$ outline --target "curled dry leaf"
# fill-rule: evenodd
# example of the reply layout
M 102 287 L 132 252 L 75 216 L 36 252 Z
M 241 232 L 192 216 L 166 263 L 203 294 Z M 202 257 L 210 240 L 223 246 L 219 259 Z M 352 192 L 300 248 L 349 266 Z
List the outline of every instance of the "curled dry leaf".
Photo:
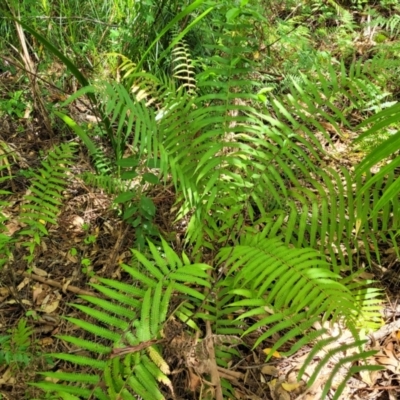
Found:
M 277 377 L 279 374 L 279 372 L 277 368 L 273 366 L 267 365 L 261 369 L 261 371 L 263 374 L 272 376 Z

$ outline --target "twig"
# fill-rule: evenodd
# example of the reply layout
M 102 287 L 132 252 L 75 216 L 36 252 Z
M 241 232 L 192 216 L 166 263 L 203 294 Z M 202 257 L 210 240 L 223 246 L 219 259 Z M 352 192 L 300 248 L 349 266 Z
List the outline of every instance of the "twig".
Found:
M 80 295 L 86 295 L 95 297 L 99 297 L 96 293 L 89 291 L 84 290 L 72 285 L 64 285 L 54 280 L 49 279 L 30 273 L 26 273 L 25 271 L 22 275 L 27 278 L 32 279 L 39 282 L 47 284 L 51 286 L 59 288 L 63 290 L 67 290 L 73 293 Z
M 212 385 L 214 386 L 215 390 L 215 400 L 223 400 L 223 396 L 220 377 L 216 361 L 214 343 L 212 337 L 212 332 L 211 325 L 210 321 L 206 321 L 206 342 L 207 350 L 209 357 L 209 365 Z
M 369 335 L 369 342 L 376 341 L 377 341 L 383 338 L 391 333 L 400 329 L 400 319 L 397 320 L 386 325 L 382 327 L 377 331 Z

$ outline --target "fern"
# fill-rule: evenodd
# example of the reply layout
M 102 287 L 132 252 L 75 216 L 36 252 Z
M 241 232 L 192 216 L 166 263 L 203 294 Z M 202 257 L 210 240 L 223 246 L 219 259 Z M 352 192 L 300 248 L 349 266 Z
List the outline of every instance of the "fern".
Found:
M 19 320 L 17 327 L 9 331 L 10 335 L 4 335 L 0 336 L 1 349 L 0 352 L 0 365 L 8 365 L 14 368 L 22 364 L 26 366 L 32 361 L 32 357 L 34 354 L 34 349 L 30 347 L 35 343 L 32 339 L 33 329 L 26 326 L 27 320 L 23 318 Z
M 49 234 L 45 224 L 57 224 L 57 216 L 62 204 L 62 192 L 66 185 L 66 180 L 68 171 L 73 159 L 73 145 L 63 144 L 49 152 L 46 160 L 42 161 L 42 166 L 38 171 L 33 173 L 34 178 L 29 189 L 29 194 L 24 196 L 24 202 L 20 216 L 20 221 L 28 227 L 19 232 L 19 236 L 27 236 L 31 239 L 22 243 L 25 246 L 29 249 L 28 261 L 32 260 L 34 249 L 40 242 L 40 236 Z
M 196 89 L 195 70 L 194 72 L 193 62 L 191 58 L 191 54 L 188 45 L 184 39 L 176 44 L 172 52 L 172 56 L 174 64 L 173 71 L 173 78 L 182 83 L 181 87 L 186 89 L 189 93 L 193 93 Z
M 61 340 L 68 342 L 77 347 L 89 351 L 93 356 L 89 357 L 72 354 L 51 354 L 52 357 L 94 369 L 96 374 L 82 374 L 68 373 L 63 371 L 43 373 L 44 376 L 67 382 L 83 383 L 87 388 L 71 386 L 67 384 L 43 382 L 34 385 L 48 391 L 77 395 L 87 398 L 94 392 L 98 398 L 111 399 L 131 399 L 134 393 L 146 399 L 162 399 L 163 396 L 158 388 L 158 381 L 172 388 L 171 382 L 166 374 L 169 370 L 167 364 L 155 348 L 141 350 L 141 344 L 159 340 L 162 341 L 161 333 L 167 318 L 172 292 L 177 290 L 188 296 L 188 289 L 180 281 L 191 282 L 208 286 L 206 270 L 208 266 L 201 264 L 190 265 L 183 263 L 167 244 L 163 242 L 163 253 L 174 256 L 168 261 L 149 243 L 154 258 L 164 261 L 159 265 L 153 265 L 138 252 L 134 253 L 144 269 L 141 273 L 131 266 L 126 265 L 122 266 L 134 279 L 138 279 L 147 290 L 136 291 L 129 285 L 121 286 L 116 282 L 105 279 L 99 279 L 101 284 L 92 285 L 111 297 L 101 299 L 82 296 L 94 306 L 73 305 L 78 309 L 90 317 L 94 322 L 88 322 L 71 318 L 65 318 L 88 332 L 108 340 L 108 345 L 70 336 L 60 336 Z M 112 303 L 114 291 L 107 288 L 109 283 L 128 293 L 124 296 L 118 293 L 117 304 Z M 106 394 L 98 385 L 103 378 L 109 390 Z M 98 359 L 99 355 L 109 357 L 105 360 Z M 140 317 L 135 319 L 136 309 Z
M 382 90 L 378 78 L 357 63 L 347 66 L 344 62 L 315 70 L 311 79 L 301 74 L 289 84 L 284 94 L 271 94 L 260 102 L 260 83 L 252 80 L 251 54 L 253 49 L 244 33 L 248 28 L 239 17 L 225 26 L 224 31 L 216 33 L 216 42 L 206 47 L 211 55 L 209 64 L 196 77 L 198 91 L 175 90 L 181 82 L 163 83 L 143 71 L 129 70 L 130 85 L 106 84 L 90 88 L 104 99 L 104 109 L 115 127 L 116 159 L 121 162 L 125 147 L 129 144 L 139 158 L 156 160 L 163 181 L 172 180 L 181 207 L 178 218 L 190 218 L 186 241 L 193 246 L 193 264 L 185 254 L 178 256 L 163 240 L 159 249 L 149 242 L 149 254 L 133 250 L 135 264 L 121 266 L 131 277 L 136 286 L 101 278 L 95 288 L 107 297 L 105 301 L 89 300 L 90 306 L 78 306 L 81 312 L 91 316 L 95 322 L 68 319 L 82 329 L 109 341 L 108 354 L 121 354 L 125 342 L 135 350 L 124 358 L 100 359 L 96 365 L 109 390 L 107 394 L 87 379 L 80 395 L 87 397 L 87 386 L 101 398 L 132 398 L 133 393 L 146 398 L 156 398 L 161 392 L 156 390 L 159 371 L 163 372 L 162 381 L 170 383 L 166 373 L 161 371 L 163 342 L 153 346 L 154 341 L 162 340 L 160 332 L 168 327 L 167 311 L 174 299 L 174 317 L 195 330 L 205 324 L 210 324 L 214 335 L 244 336 L 257 330 L 261 332 L 257 344 L 279 332 L 280 338 L 273 347 L 291 354 L 306 344 L 313 344 L 318 351 L 326 351 L 310 381 L 333 359 L 339 357 L 338 368 L 357 361 L 364 362 L 371 353 L 364 349 L 361 332 L 376 329 L 380 322 L 380 291 L 370 287 L 371 282 L 363 280 L 355 269 L 353 255 L 365 250 L 368 261 L 372 261 L 369 244 L 392 237 L 398 228 L 398 217 L 384 218 L 370 212 L 380 204 L 379 191 L 395 182 L 394 174 L 386 181 L 381 176 L 366 183 L 361 172 L 355 175 L 346 169 L 334 167 L 324 147 L 333 145 L 333 136 L 344 138 L 345 129 L 352 129 L 353 111 L 368 108 Z M 340 343 L 341 332 L 328 338 L 325 321 L 353 334 L 350 343 Z M 187 48 L 177 40 L 179 71 L 189 69 Z M 391 197 L 383 212 L 386 217 L 398 210 L 397 200 Z M 42 388 L 77 394 L 64 386 L 41 383 Z M 218 364 L 225 364 L 227 355 L 217 344 Z M 78 356 L 67 360 L 89 366 L 91 361 Z M 90 347 L 94 356 L 107 354 L 105 348 Z M 350 367 L 345 379 L 358 369 Z M 370 160 L 363 165 L 363 171 L 374 162 Z M 147 355 L 142 346 L 152 346 Z M 229 384 L 223 382 L 228 397 Z M 115 300 L 120 305 L 112 312 Z M 155 89 L 150 82 L 160 82 Z M 355 349 L 358 355 L 347 355 Z
M 190 319 L 196 321 L 203 319 L 212 322 L 216 335 L 224 333 L 218 340 L 218 347 L 224 342 L 238 341 L 236 334 L 247 334 L 261 328 L 269 327 L 258 339 L 256 345 L 276 332 L 282 332 L 284 336 L 274 345 L 276 349 L 308 331 L 305 337 L 297 342 L 287 354 L 291 354 L 307 342 L 319 339 L 319 351 L 338 338 L 323 339 L 326 329 L 312 330 L 322 313 L 330 323 L 346 318 L 347 324 L 354 327 L 355 321 L 360 315 L 353 291 L 340 282 L 340 277 L 330 271 L 326 262 L 312 249 L 290 250 L 278 239 L 266 239 L 264 234 L 245 236 L 239 246 L 222 249 L 216 259 L 228 272 L 218 282 L 215 291 L 215 301 L 203 295 L 200 290 L 190 289 L 195 284 L 203 289 L 210 287 L 208 271 L 210 267 L 205 264 L 190 263 L 184 255 L 180 258 L 163 240 L 161 250 L 149 243 L 151 254 L 148 258 L 134 250 L 134 256 L 139 264 L 123 267 L 142 288 L 148 288 L 144 292 L 136 290 L 131 286 L 99 278 L 100 284 L 92 285 L 98 289 L 106 289 L 109 283 L 126 291 L 126 299 L 118 297 L 119 304 L 114 305 L 111 298 L 100 299 L 83 296 L 92 306 L 74 305 L 81 311 L 90 317 L 95 323 L 66 318 L 88 332 L 111 341 L 109 345 L 63 335 L 60 339 L 92 353 L 92 358 L 73 354 L 52 354 L 52 357 L 96 369 L 96 374 L 81 374 L 79 378 L 66 372 L 44 373 L 45 376 L 69 382 L 84 383 L 86 388 L 80 388 L 44 382 L 34 385 L 46 390 L 76 394 L 86 398 L 96 389 L 99 395 L 101 389 L 97 385 L 103 378 L 107 384 L 108 394 L 102 393 L 103 398 L 115 399 L 119 397 L 129 399 L 130 393 L 136 393 L 146 399 L 163 398 L 156 382 L 162 382 L 172 387 L 168 377 L 161 369 L 168 372 L 161 355 L 154 356 L 156 349 L 148 350 L 149 358 L 144 349 L 160 338 L 161 331 L 166 330 L 168 310 L 172 293 L 176 290 L 184 295 L 186 305 L 193 305 L 199 312 L 188 311 L 174 312 L 185 323 Z M 328 362 L 333 355 L 345 351 L 342 345 L 330 350 L 329 357 L 322 359 L 320 368 Z M 299 286 L 307 289 L 308 296 L 300 295 L 305 291 L 287 290 L 286 286 L 293 280 Z M 273 308 L 274 314 L 263 318 L 267 306 Z M 364 360 L 369 353 L 360 352 L 357 358 Z M 203 352 L 198 347 L 197 356 L 202 363 Z M 259 322 L 248 325 L 253 317 L 260 317 Z M 217 352 L 221 358 L 220 364 L 227 353 Z M 366 299 L 374 298 L 366 294 Z M 141 298 L 141 302 L 131 301 Z M 231 315 L 237 315 L 233 321 Z M 104 360 L 97 357 L 109 357 Z M 353 346 L 360 346 L 357 341 Z
M 396 14 L 394 14 L 389 17 L 386 17 L 381 15 L 374 18 L 373 23 L 376 26 L 381 27 L 385 29 L 389 32 L 391 36 L 397 36 L 400 32 L 400 17 Z
M 7 217 L 3 212 L 4 208 L 8 206 L 8 202 L 0 199 L 0 251 L 5 257 L 0 260 L 0 270 L 6 264 L 10 254 L 11 250 L 12 238 L 4 233 L 3 232 L 5 229 L 5 222 L 7 221 Z M 0 148 L 0 183 L 3 184 L 8 180 L 12 179 L 10 164 L 7 154 Z M 5 196 L 10 194 L 10 192 L 6 190 L 0 189 L 0 195 Z

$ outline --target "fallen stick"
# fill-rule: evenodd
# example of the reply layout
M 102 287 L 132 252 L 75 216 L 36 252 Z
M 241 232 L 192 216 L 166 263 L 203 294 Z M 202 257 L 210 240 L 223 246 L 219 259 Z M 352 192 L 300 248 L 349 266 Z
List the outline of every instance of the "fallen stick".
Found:
M 54 280 L 46 278 L 36 275 L 32 273 L 28 273 L 24 272 L 22 275 L 28 279 L 32 279 L 39 282 L 47 284 L 51 286 L 56 287 L 62 289 L 65 293 L 65 289 L 73 293 L 80 295 L 86 295 L 95 297 L 99 296 L 94 292 L 84 290 L 72 285 L 64 285 Z

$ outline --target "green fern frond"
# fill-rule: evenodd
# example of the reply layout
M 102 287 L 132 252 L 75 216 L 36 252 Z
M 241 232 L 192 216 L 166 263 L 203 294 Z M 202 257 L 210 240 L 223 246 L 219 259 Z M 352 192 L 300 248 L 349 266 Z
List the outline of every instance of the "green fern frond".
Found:
M 92 392 L 91 390 L 72 385 L 66 385 L 54 383 L 44 381 L 39 383 L 31 383 L 30 385 L 41 389 L 46 392 L 50 392 L 63 393 L 63 396 L 67 396 L 67 399 L 69 394 L 73 396 L 76 395 L 79 399 L 83 398 L 87 399 L 91 396 Z
M 399 34 L 400 32 L 400 19 L 399 15 L 395 14 L 394 14 L 389 17 L 379 16 L 378 16 L 374 19 L 373 24 L 380 27 L 384 28 L 389 32 L 391 36 L 395 36 Z
M 241 314 L 237 319 L 244 320 L 256 315 L 264 315 L 266 307 L 274 309 L 274 314 L 262 318 L 246 330 L 245 335 L 265 326 L 272 326 L 257 339 L 256 343 L 260 343 L 275 333 L 285 331 L 281 339 L 274 344 L 274 351 L 299 335 L 304 335 L 303 339 L 298 342 L 298 346 L 320 336 L 323 332 L 311 334 L 307 333 L 319 319 L 321 314 L 332 323 L 344 319 L 352 328 L 362 313 L 358 307 L 363 304 L 365 318 L 372 318 L 368 322 L 375 327 L 379 314 L 379 301 L 380 291 L 374 290 L 360 289 L 366 282 L 360 283 L 355 293 L 351 288 L 349 281 L 343 281 L 343 285 L 340 276 L 330 271 L 328 263 L 314 250 L 289 248 L 282 243 L 279 238 L 265 239 L 264 234 L 244 236 L 241 243 L 233 248 L 222 248 L 219 254 L 219 262 L 224 264 L 228 275 L 234 275 L 231 293 L 245 299 L 231 302 L 231 307 L 245 307 L 249 310 Z M 296 350 L 297 346 L 291 349 L 291 353 Z
M 113 316 L 105 312 L 83 305 L 73 304 L 74 307 L 85 313 L 91 317 L 97 320 L 101 323 L 110 326 L 117 327 L 124 330 L 128 328 L 129 324 L 126 320 Z
M 145 388 L 147 392 L 147 397 L 152 399 L 159 400 L 165 399 L 159 390 L 157 382 L 155 378 L 151 372 L 147 369 L 144 363 L 140 363 L 135 367 L 134 371 L 136 376 L 138 380 Z
M 178 82 L 182 82 L 182 87 L 190 93 L 193 93 L 196 89 L 196 84 L 195 73 L 191 57 L 189 48 L 185 40 L 181 39 L 175 46 L 172 51 L 172 56 L 174 65 L 173 70 L 173 76 Z
M 118 315 L 120 317 L 125 317 L 132 320 L 136 317 L 136 313 L 132 310 L 128 309 L 120 304 L 113 304 L 106 300 L 91 296 L 82 295 L 81 298 L 90 303 L 101 308 L 106 311 L 110 313 Z M 126 304 L 124 300 L 121 299 L 123 304 Z
M 93 334 L 104 338 L 112 341 L 116 341 L 119 339 L 119 335 L 116 333 L 112 332 L 108 329 L 82 320 L 70 317 L 66 317 L 65 319 L 72 323 Z
M 91 340 L 86 340 L 84 339 L 71 336 L 60 335 L 58 338 L 72 344 L 77 347 L 99 354 L 109 354 L 112 350 L 110 346 L 106 346 L 99 343 L 94 342 Z
M 110 279 L 103 278 L 99 278 L 99 282 L 111 287 L 119 291 L 117 292 L 101 285 L 93 284 L 91 285 L 109 297 L 119 301 L 123 304 L 130 304 L 134 307 L 137 307 L 138 303 L 134 298 L 141 298 L 144 294 L 144 290 L 132 285 Z M 123 295 L 119 292 L 123 292 L 130 296 Z
M 40 375 L 54 379 L 61 380 L 69 382 L 76 382 L 90 384 L 97 384 L 99 381 L 99 376 L 95 375 L 85 374 L 79 373 L 57 372 L 43 372 L 45 373 L 40 373 Z
M 105 366 L 105 361 L 99 360 L 95 360 L 95 359 L 79 355 L 72 354 L 58 353 L 51 353 L 50 355 L 51 357 L 70 362 L 76 364 L 86 366 L 97 369 L 103 369 Z
M 24 196 L 24 202 L 20 216 L 20 221 L 28 227 L 19 232 L 19 236 L 29 236 L 31 239 L 22 243 L 22 245 L 28 248 L 30 253 L 27 257 L 28 261 L 32 260 L 34 249 L 40 242 L 40 237 L 48 234 L 46 223 L 57 224 L 57 217 L 61 207 L 63 199 L 62 192 L 66 185 L 68 168 L 72 163 L 74 155 L 74 144 L 63 144 L 49 152 L 47 159 L 42 161 L 42 165 L 37 172 L 33 173 L 34 178 L 29 189 L 30 193 Z
M 25 318 L 21 318 L 18 322 L 17 326 L 12 330 L 12 340 L 16 347 L 19 348 L 27 348 L 31 342 L 31 336 L 34 331 L 34 329 L 28 326 L 27 325 L 27 321 Z
M 158 387 L 158 382 L 163 383 L 172 390 L 172 384 L 166 374 L 170 373 L 168 365 L 156 349 L 148 348 L 120 357 L 117 350 L 128 346 L 137 346 L 144 342 L 155 339 L 159 339 L 167 316 L 171 296 L 175 289 L 173 280 L 167 281 L 152 268 L 147 268 L 147 273 L 155 272 L 156 276 L 149 280 L 150 286 L 147 290 L 137 289 L 127 284 L 99 278 L 100 283 L 92 284 L 109 298 L 95 298 L 88 296 L 81 296 L 92 305 L 73 304 L 73 306 L 97 321 L 98 325 L 85 321 L 72 318 L 66 318 L 69 322 L 73 323 L 85 331 L 109 341 L 109 345 L 100 344 L 84 339 L 61 335 L 60 339 L 70 343 L 78 348 L 91 352 L 93 357 L 82 356 L 73 354 L 50 354 L 54 358 L 67 361 L 74 364 L 88 366 L 97 371 L 97 375 L 83 375 L 75 381 L 86 387 L 92 387 L 98 398 L 113 399 L 120 398 L 127 399 L 134 398 L 135 394 L 140 395 L 145 399 L 164 398 Z M 88 398 L 86 390 L 65 389 L 65 385 L 52 386 L 43 381 L 39 387 L 47 391 L 54 390 Z M 71 382 L 75 379 L 74 375 L 61 372 L 56 377 L 62 381 Z M 98 385 L 99 379 L 104 379 L 108 389 L 107 396 Z M 139 259 L 148 267 L 150 263 L 141 255 Z M 125 293 L 120 293 L 106 287 L 112 287 Z M 134 319 L 137 312 L 141 319 Z M 163 253 L 157 253 L 158 260 Z M 190 264 L 181 268 L 191 268 Z M 164 248 L 169 246 L 164 242 Z M 135 299 L 141 297 L 141 302 Z M 115 300 L 119 304 L 112 304 Z M 144 354 L 145 350 L 149 357 Z
M 127 380 L 127 384 L 129 385 L 131 389 L 145 400 L 153 400 L 153 398 L 142 384 L 136 377 L 137 376 L 130 376 Z
M 72 164 L 73 156 L 73 146 L 68 144 L 63 144 L 56 148 L 48 154 L 47 159 L 42 162 L 42 166 L 37 173 L 34 173 L 34 179 L 30 188 L 31 194 L 25 196 L 25 204 L 22 206 L 21 221 L 31 227 L 20 232 L 21 235 L 32 235 L 36 229 L 47 235 L 47 230 L 44 225 L 47 221 L 52 224 L 57 224 L 56 218 L 62 203 L 62 192 L 65 188 L 68 166 Z
M 123 182 L 122 180 L 111 175 L 105 175 L 103 174 L 99 175 L 88 172 L 81 175 L 81 177 L 86 184 L 96 188 L 100 188 L 104 190 L 109 194 L 118 194 L 127 188 L 126 186 L 126 182 Z
M 62 392 L 58 392 L 57 395 L 60 396 L 62 400 L 80 400 L 79 397 L 73 395 L 68 393 Z
M 321 360 L 317 365 L 310 378 L 309 383 L 311 386 L 318 377 L 321 371 L 329 362 L 333 362 L 334 366 L 331 372 L 326 385 L 325 384 L 322 396 L 326 396 L 332 385 L 333 380 L 337 377 L 339 369 L 347 369 L 347 373 L 344 378 L 341 378 L 341 383 L 334 396 L 335 399 L 339 399 L 347 381 L 352 375 L 355 369 L 359 370 L 372 370 L 371 366 L 365 365 L 352 369 L 352 365 L 357 361 L 364 361 L 369 357 L 374 355 L 377 351 L 364 351 L 360 350 L 366 342 L 360 340 L 346 344 L 341 344 L 340 346 L 336 346 L 335 340 L 337 341 L 341 336 L 336 337 L 331 337 L 321 342 L 312 350 L 307 358 L 307 362 L 310 362 L 315 355 L 319 352 L 325 353 L 325 355 L 321 356 Z M 304 372 L 304 367 L 299 372 L 299 376 L 302 376 Z M 328 349 L 324 350 L 324 345 Z M 377 369 L 382 369 L 379 365 Z M 349 356 L 346 354 L 352 354 Z

